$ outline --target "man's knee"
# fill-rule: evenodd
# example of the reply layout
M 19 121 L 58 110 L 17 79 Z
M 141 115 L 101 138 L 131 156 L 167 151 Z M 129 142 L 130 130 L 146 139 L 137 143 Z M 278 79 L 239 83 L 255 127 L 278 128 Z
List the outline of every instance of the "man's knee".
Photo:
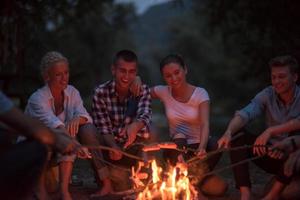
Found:
M 200 187 L 203 193 L 210 196 L 223 196 L 227 190 L 228 189 L 228 185 L 224 179 L 219 176 L 215 175 L 210 175 L 212 176 L 205 177 L 202 181 L 200 185 Z
M 93 124 L 88 123 L 81 126 L 80 126 L 79 130 L 78 135 L 80 142 L 84 143 L 85 144 L 93 144 L 98 143 L 97 133 L 97 129 L 96 128 Z
M 122 191 L 127 190 L 131 188 L 131 185 L 129 177 L 129 173 L 126 171 L 111 167 L 109 170 L 110 174 L 110 178 L 113 184 L 114 190 L 117 191 Z

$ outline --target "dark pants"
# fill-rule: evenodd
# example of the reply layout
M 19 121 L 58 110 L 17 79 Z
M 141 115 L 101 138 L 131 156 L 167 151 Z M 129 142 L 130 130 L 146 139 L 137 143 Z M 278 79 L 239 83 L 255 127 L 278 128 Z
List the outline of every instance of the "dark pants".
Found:
M 124 155 L 122 157 L 120 160 L 114 160 L 110 159 L 109 155 L 109 151 L 104 150 L 103 153 L 104 159 L 108 162 L 114 165 L 114 166 L 111 165 L 107 165 L 109 172 L 109 178 L 111 179 L 113 187 L 115 191 L 123 191 L 132 188 L 132 183 L 130 180 L 130 173 L 131 167 L 135 166 L 139 163 L 136 159 L 130 158 Z M 133 145 L 128 148 L 124 151 L 127 153 L 141 157 L 143 145 Z M 135 142 L 136 143 L 145 143 L 144 139 L 139 137 L 138 136 Z M 104 139 L 100 136 L 100 140 L 103 145 L 105 145 Z
M 92 124 L 88 123 L 83 125 L 79 128 L 78 136 L 79 140 L 82 145 L 93 146 L 97 147 L 98 146 L 102 143 L 99 142 L 99 139 L 96 134 L 97 134 L 97 132 L 96 127 Z M 103 155 L 101 150 L 88 150 L 90 151 L 92 155 L 92 160 L 91 158 L 93 168 L 96 172 L 96 176 L 97 180 L 98 183 L 105 178 L 107 178 L 108 174 L 106 166 L 101 160 L 103 160 Z M 100 179 L 102 180 L 98 180 L 98 178 Z
M 292 179 L 284 175 L 284 166 L 285 160 L 280 160 L 271 158 L 267 156 L 263 157 L 253 161 L 255 164 L 265 171 L 272 174 L 276 175 L 276 179 L 280 182 L 286 184 L 288 184 L 291 180 Z M 251 187 L 251 183 L 250 179 L 249 168 L 248 163 L 246 163 L 233 167 L 234 176 L 236 183 L 237 188 L 241 187 L 242 186 Z M 245 149 L 236 151 L 231 151 L 230 153 L 231 163 L 233 164 L 240 161 L 253 157 L 253 148 L 249 148 Z M 247 132 L 244 133 L 244 134 L 235 140 L 231 143 L 231 147 L 235 147 L 247 145 L 253 145 L 257 137 L 257 136 L 254 135 Z
M 181 152 L 174 150 L 165 150 L 163 154 L 165 159 L 169 161 L 172 165 L 176 165 L 177 159 Z M 172 141 L 172 142 L 176 143 L 179 148 L 184 148 L 184 147 L 196 150 L 199 146 L 199 143 L 191 144 L 188 145 L 186 142 L 186 139 L 176 139 Z M 216 165 L 221 157 L 222 153 L 219 153 L 212 156 L 206 161 L 210 170 L 212 170 Z M 206 149 L 207 152 L 210 152 L 218 149 L 217 141 L 216 139 L 211 137 L 211 138 L 208 139 L 208 141 Z M 184 155 L 185 160 L 187 160 L 195 156 L 194 152 L 190 151 L 185 154 Z
M 47 148 L 43 145 L 35 141 L 28 141 L 17 144 L 6 145 L 7 148 L 1 148 L 0 157 L 0 195 L 1 199 L 8 199 L 12 200 L 17 199 L 21 199 L 28 195 L 31 192 L 34 185 L 38 179 L 46 162 L 47 158 Z

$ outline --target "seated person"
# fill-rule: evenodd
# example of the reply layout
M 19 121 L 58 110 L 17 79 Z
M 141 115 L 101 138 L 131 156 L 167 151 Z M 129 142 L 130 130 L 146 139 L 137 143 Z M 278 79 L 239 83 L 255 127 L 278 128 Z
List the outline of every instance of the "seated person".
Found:
M 182 157 L 187 160 L 196 155 L 203 159 L 208 151 L 212 151 L 217 149 L 217 141 L 209 136 L 209 110 L 210 112 L 209 104 L 210 100 L 207 92 L 204 88 L 195 86 L 188 83 L 186 79 L 187 67 L 183 59 L 180 55 L 172 54 L 165 57 L 160 64 L 160 71 L 167 85 L 161 85 L 151 88 L 151 98 L 157 98 L 163 102 L 165 108 L 166 116 L 168 120 L 170 136 L 172 141 L 176 143 L 179 148 L 187 148 L 192 149 L 195 151 L 190 151 L 186 154 L 182 154 L 174 150 L 166 150 L 164 153 L 164 157 L 169 159 L 169 160 L 173 165 L 177 163 L 178 159 Z M 207 163 L 209 170 L 212 170 L 215 166 L 220 158 L 221 154 L 217 154 L 208 159 Z M 223 194 L 226 189 L 226 184 L 219 185 L 220 190 L 214 194 Z
M 248 149 L 231 152 L 231 162 L 235 163 L 257 155 L 258 156 L 263 156 L 259 159 L 255 160 L 255 164 L 268 172 L 276 175 L 276 180 L 272 187 L 265 196 L 263 200 L 274 200 L 279 199 L 281 193 L 285 186 L 290 182 L 291 178 L 285 175 L 283 170 L 284 160 L 271 158 L 272 151 L 267 151 L 266 144 L 275 144 L 290 135 L 294 134 L 300 130 L 300 88 L 296 84 L 298 77 L 297 73 L 298 69 L 298 64 L 294 57 L 288 56 L 281 56 L 272 59 L 269 63 L 271 74 L 271 81 L 272 85 L 264 89 L 255 96 L 247 106 L 237 112 L 234 117 L 230 122 L 223 136 L 218 142 L 220 147 L 228 147 L 233 135 L 241 131 L 245 132 L 242 136 L 231 142 L 231 146 L 234 147 L 245 145 L 255 145 L 252 149 Z M 240 189 L 242 200 L 249 200 L 251 196 L 251 185 L 248 164 L 242 164 L 233 168 L 234 176 L 236 182 L 236 186 Z M 248 122 L 263 114 L 265 114 L 267 128 L 258 137 L 247 132 L 243 128 Z
M 282 192 L 281 197 L 281 198 L 286 199 L 298 199 L 300 196 L 300 187 L 299 189 L 300 180 L 300 136 L 291 136 L 279 142 L 274 145 L 273 144 L 272 151 L 275 152 L 271 154 L 272 157 L 277 159 L 281 159 L 285 156 L 287 156 L 288 157 L 284 165 L 284 173 L 285 175 L 290 177 L 291 176 L 293 177 L 292 181 L 286 186 Z
M 137 106 L 134 118 L 130 117 L 126 118 L 126 114 L 128 107 L 128 102 L 133 96 L 129 89 L 131 84 L 136 76 L 138 68 L 138 60 L 136 54 L 129 50 L 120 50 L 115 56 L 111 68 L 113 79 L 101 84 L 95 88 L 92 106 L 92 115 L 94 123 L 98 131 L 100 139 L 101 137 L 106 145 L 117 150 L 125 150 L 132 154 L 137 154 L 141 152 L 141 146 L 133 144 L 137 142 L 144 142 L 150 138 L 149 130 L 152 111 L 150 106 L 151 104 L 150 89 L 145 85 L 143 85 L 141 95 L 136 98 Z M 112 179 L 115 190 L 124 190 L 129 189 L 130 186 L 127 171 L 123 171 L 118 168 L 110 167 L 110 178 Z M 123 155 L 117 151 L 104 152 L 104 155 L 107 160 L 115 165 L 125 167 L 132 167 L 136 162 Z
M 100 145 L 96 135 L 96 128 L 93 126 L 91 118 L 84 107 L 79 93 L 77 89 L 70 85 L 68 85 L 69 81 L 69 64 L 67 59 L 61 54 L 57 52 L 49 52 L 42 58 L 40 67 L 41 67 L 42 76 L 45 82 L 45 86 L 33 93 L 29 99 L 25 111 L 26 114 L 36 118 L 43 122 L 46 126 L 52 129 L 59 129 L 74 138 L 78 136 L 82 144 L 95 146 Z M 59 179 L 61 196 L 63 200 L 67 200 L 72 199 L 68 189 L 70 178 L 72 171 L 73 165 L 76 155 L 64 155 L 58 154 L 59 172 Z M 100 151 L 92 151 L 92 161 L 96 170 L 96 173 L 103 182 L 103 188 L 98 192 L 104 195 L 111 191 L 110 181 L 107 177 L 107 169 L 98 158 L 102 156 Z M 43 186 L 45 181 L 41 178 L 39 194 L 45 199 L 47 195 Z
M 16 108 L 10 100 L 0 91 L 0 124 L 3 129 L 0 133 L 0 193 L 1 199 L 7 199 L 16 200 L 23 199 L 29 196 L 36 181 L 38 180 L 42 170 L 46 164 L 48 148 L 55 149 L 61 153 L 76 153 L 77 150 L 81 148 L 78 142 L 59 130 L 51 130 L 37 120 L 24 115 L 20 110 Z M 12 144 L 4 138 L 13 133 L 14 132 L 25 136 L 29 139 L 28 141 L 16 144 Z

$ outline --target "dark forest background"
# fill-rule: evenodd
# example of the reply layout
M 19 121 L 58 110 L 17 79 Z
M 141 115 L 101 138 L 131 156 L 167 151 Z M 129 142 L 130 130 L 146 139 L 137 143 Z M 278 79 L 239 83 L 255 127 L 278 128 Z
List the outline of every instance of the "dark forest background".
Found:
M 39 70 L 40 59 L 47 51 L 56 50 L 64 54 L 70 61 L 71 74 L 70 83 L 79 89 L 87 107 L 89 109 L 94 86 L 111 78 L 110 73 L 110 65 L 113 54 L 120 49 L 131 49 L 137 52 L 140 62 L 140 74 L 144 81 L 150 85 L 163 84 L 159 71 L 158 62 L 169 53 L 180 53 L 185 59 L 189 69 L 188 79 L 193 84 L 206 88 L 210 95 L 211 101 L 211 115 L 212 127 L 214 131 L 221 131 L 235 111 L 248 102 L 256 93 L 269 84 L 269 73 L 267 65 L 270 58 L 280 55 L 291 54 L 298 58 L 300 57 L 300 2 L 296 0 L 245 0 L 241 1 L 231 0 L 175 0 L 162 4 L 154 6 L 141 15 L 137 15 L 133 4 L 116 4 L 111 0 L 2 0 L 0 4 L 0 85 L 2 90 L 16 101 L 19 106 L 23 109 L 29 95 L 39 87 L 43 85 Z M 153 102 L 154 113 L 162 113 L 162 106 L 157 102 Z

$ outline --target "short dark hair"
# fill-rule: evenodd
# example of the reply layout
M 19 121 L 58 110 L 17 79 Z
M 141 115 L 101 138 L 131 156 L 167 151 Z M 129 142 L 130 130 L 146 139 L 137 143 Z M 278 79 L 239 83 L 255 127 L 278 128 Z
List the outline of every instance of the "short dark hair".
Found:
M 269 61 L 269 65 L 270 69 L 274 67 L 279 67 L 288 66 L 289 69 L 291 73 L 295 74 L 298 73 L 298 63 L 296 59 L 292 56 L 290 55 L 286 55 L 284 56 L 280 56 L 273 58 Z
M 114 66 L 117 62 L 117 61 L 121 59 L 127 62 L 136 62 L 137 64 L 138 60 L 137 56 L 133 51 L 129 50 L 125 49 L 126 50 L 121 50 L 116 53 L 113 59 L 113 62 Z
M 162 72 L 163 69 L 165 65 L 172 63 L 175 63 L 179 65 L 184 69 L 186 68 L 186 66 L 184 60 L 182 56 L 178 54 L 169 54 L 169 55 L 162 59 L 160 63 L 160 71 Z

